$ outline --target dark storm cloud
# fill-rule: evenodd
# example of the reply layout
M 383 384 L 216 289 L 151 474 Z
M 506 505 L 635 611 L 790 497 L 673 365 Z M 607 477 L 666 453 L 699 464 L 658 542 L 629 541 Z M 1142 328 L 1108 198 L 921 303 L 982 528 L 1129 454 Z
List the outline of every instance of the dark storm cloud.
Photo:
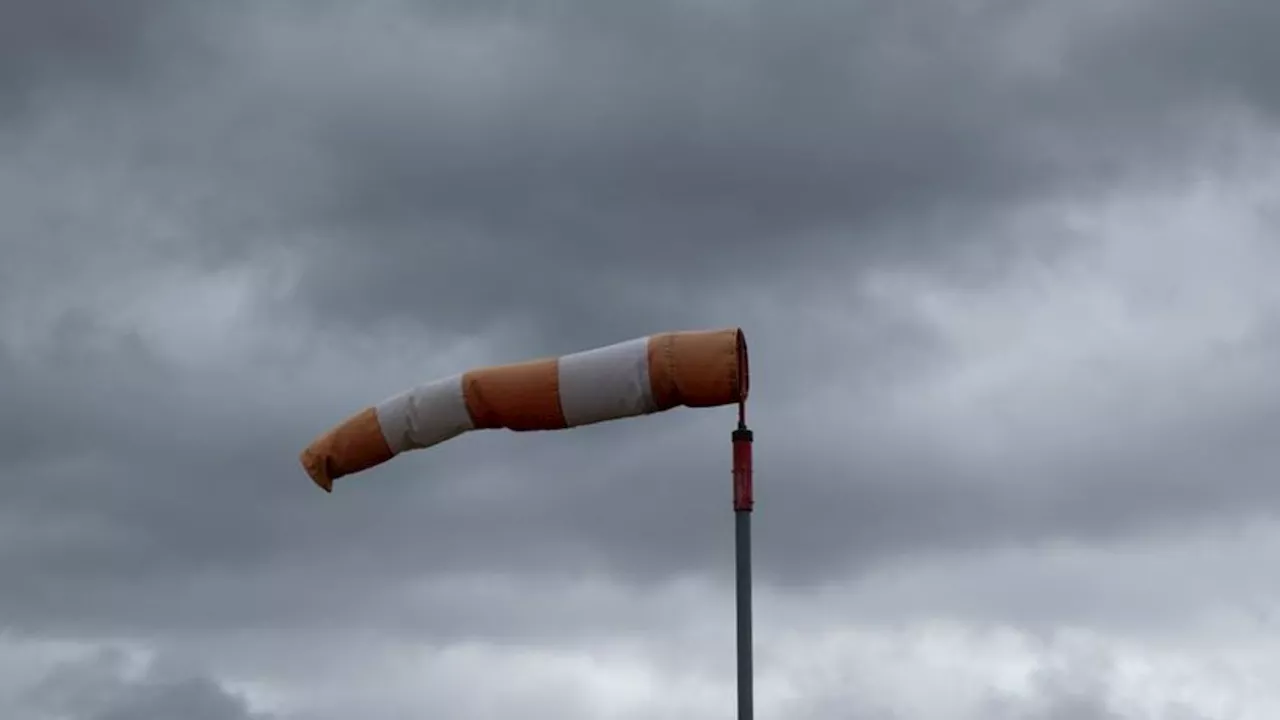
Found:
M 1116 26 L 1049 3 L 802 3 L 775 7 L 762 4 L 552 4 L 505 12 L 478 10 L 446 16 L 492 50 L 473 59 L 478 68 L 454 67 L 412 83 L 357 88 L 337 82 L 311 98 L 322 143 L 339 168 L 320 216 L 342 246 L 314 256 L 307 297 L 330 316 L 361 322 L 401 313 L 454 328 L 514 314 L 559 335 L 585 339 L 594 328 L 633 327 L 680 316 L 678 310 L 592 302 L 598 294 L 667 295 L 691 305 L 725 285 L 775 282 L 838 250 L 863 260 L 925 256 L 936 262 L 957 244 L 893 238 L 885 229 L 963 215 L 1051 191 L 1096 189 L 1133 159 L 1184 156 L 1185 127 L 1218 93 L 1216 81 L 1181 85 L 1171 73 L 1155 86 L 1141 72 L 1169 65 L 1162 37 L 1140 5 L 1121 12 Z M 371 39 L 383 26 L 335 22 L 321 32 Z M 1079 32 L 1054 30 L 1041 16 L 1077 21 Z M 434 60 L 401 49 L 404 64 Z
M 1280 55 L 1270 36 L 1280 24 L 1280 9 L 1273 4 L 1234 0 L 1218 3 L 1203 3 L 1192 0 L 1176 0 L 1172 2 L 1147 2 L 1137 4 L 1146 11 L 1120 14 L 1115 29 L 1086 56 L 1079 56 L 1080 63 L 1098 78 L 1105 77 L 1115 87 L 1128 89 L 1134 99 L 1149 103 L 1163 103 L 1192 94 L 1222 102 L 1236 102 L 1273 115 L 1280 106 L 1280 96 L 1271 77 Z
M 332 316 L 362 321 L 402 313 L 455 328 L 513 314 L 559 335 L 585 339 L 599 328 L 637 328 L 678 315 L 725 283 L 747 286 L 788 276 L 834 248 L 867 247 L 880 226 L 1008 197 L 1053 179 L 1035 158 L 1028 132 L 1044 121 L 1033 108 L 1013 113 L 1025 88 L 988 77 L 1005 59 L 980 44 L 986 18 L 960 18 L 933 4 L 910 6 L 802 3 L 774 9 L 761 5 L 692 6 L 660 2 L 643 6 L 568 4 L 476 20 L 478 40 L 497 44 L 490 58 L 506 82 L 477 80 L 471 93 L 453 92 L 449 83 L 353 91 L 336 85 L 324 102 L 319 132 L 342 172 L 333 177 L 332 197 L 320 214 L 344 246 L 319 255 L 309 275 L 309 299 Z M 907 41 L 929 43 L 921 56 L 902 54 Z M 452 82 L 467 85 L 470 72 L 464 67 L 449 70 Z M 605 306 L 591 299 L 608 292 L 622 300 Z M 526 33 L 507 39 L 504 21 Z M 328 33 L 360 32 L 336 22 Z
M 775 8 L 764 4 L 477 3 L 373 4 L 356 9 L 337 4 L 273 5 L 242 14 L 238 4 L 206 21 L 209 44 L 223 48 L 203 82 L 173 96 L 210 98 L 187 114 L 162 113 L 142 123 L 166 123 L 135 163 L 166 186 L 199 186 L 197 252 L 314 237 L 302 298 L 332 319 L 360 324 L 402 315 L 458 331 L 510 316 L 584 343 L 607 327 L 627 335 L 678 319 L 722 282 L 746 286 L 795 274 L 832 251 L 937 257 L 953 244 L 885 234 L 883 229 L 1010 201 L 1051 187 L 1097 180 L 1123 158 L 1149 151 L 1173 152 L 1182 135 L 1163 140 L 1185 110 L 1203 99 L 1203 87 L 1151 82 L 1139 72 L 1165 64 L 1158 35 L 1152 56 L 1143 56 L 1146 12 L 1128 11 L 1118 29 L 1050 3 L 804 3 Z M 1034 70 L 1036 40 L 1040 34 L 1048 56 L 1061 44 L 1065 71 Z M 1114 71 L 1094 61 L 1114 46 L 1130 54 Z M 1077 34 L 1052 27 L 1058 17 L 1082 25 Z M 1142 91 L 1163 90 L 1155 99 L 1130 92 L 1131 76 Z M 590 299 L 604 292 L 618 298 L 606 306 Z
M 30 110 L 48 109 L 59 101 L 52 95 L 67 89 L 98 88 L 109 94 L 125 87 L 140 87 L 149 80 L 172 76 L 178 65 L 186 66 L 200 49 L 201 36 L 192 13 L 201 4 L 182 1 L 156 0 L 121 0 L 105 3 L 88 0 L 19 0 L 0 4 L 0 123 Z
M 817 279 L 839 287 L 859 261 L 904 257 L 941 265 L 953 250 L 914 231 L 935 213 L 980 228 L 983 216 L 1038 194 L 1093 190 L 1115 165 L 1175 163 L 1176 122 L 1216 98 L 1227 76 L 1249 101 L 1264 88 L 1244 73 L 1246 48 L 1206 76 L 1161 70 L 1192 35 L 1171 12 L 1136 5 L 1114 26 L 1083 13 L 1078 32 L 1047 30 L 1033 15 L 1075 17 L 1055 4 L 980 4 L 980 13 L 941 3 L 811 4 L 570 4 L 472 5 L 281 5 L 223 10 L 196 48 L 215 47 L 203 87 L 176 87 L 112 107 L 120 151 L 86 168 L 59 154 L 41 155 L 53 178 L 91 176 L 120 207 L 94 206 L 102 216 L 63 225 L 55 247 L 34 231 L 4 249 L 10 273 L 31 251 L 51 275 L 84 264 L 84 279 L 59 290 L 69 296 L 96 281 L 98 260 L 130 247 L 139 283 L 146 283 L 147 253 L 133 247 L 146 222 L 116 222 L 139 197 L 154 200 L 184 226 L 177 247 L 222 268 L 280 247 L 309 250 L 294 306 L 353 332 L 344 339 L 326 322 L 310 336 L 315 351 L 340 357 L 377 322 L 406 315 L 424 331 L 483 332 L 492 321 L 534 328 L 484 361 L 563 352 L 662 329 L 742 321 L 716 298 L 748 294 L 785 306 Z M 343 391 L 317 401 L 287 382 L 267 393 L 243 379 L 281 366 L 245 364 L 237 381 L 169 367 L 138 338 L 84 343 L 106 331 L 72 313 L 41 353 L 0 352 L 6 528 L 38 539 L 5 546 L 3 573 L 25 580 L 3 596 L 3 616 L 41 627 L 240 622 L 249 617 L 300 623 L 342 608 L 363 579 L 462 571 L 600 573 L 647 580 L 729 567 L 726 450 L 722 426 L 692 416 L 546 437 L 472 437 L 343 485 L 332 498 L 310 488 L 295 462 L 296 448 L 351 409 Z M 760 417 L 760 494 L 772 507 L 758 519 L 762 578 L 804 583 L 834 568 L 934 548 L 1119 531 L 1142 519 L 1237 507 L 1264 495 L 1263 483 L 1243 480 L 1210 498 L 1189 481 L 1153 505 L 1140 492 L 1098 507 L 1096 486 L 1070 476 L 1069 490 L 979 482 L 887 435 L 854 437 L 838 424 L 821 453 L 790 440 L 803 426 Z M 814 338 L 800 322 L 751 327 L 761 398 L 793 396 L 820 408 L 832 402 L 781 373 L 790 357 L 811 354 Z M 181 62 L 186 44 L 151 45 L 147 4 L 129 4 L 127 30 L 100 29 L 120 78 L 139 62 Z M 65 32 L 52 14 L 0 54 L 8 68 L 44 67 Z M 1025 68 L 1009 44 L 1023 32 L 1065 45 L 1062 69 Z M 1107 465 L 1131 478 L 1187 466 L 1176 452 L 1152 460 L 1129 455 Z M 52 180 L 38 202 L 15 202 L 37 228 L 53 224 L 63 203 Z M 1225 3 L 1194 14 L 1215 27 L 1268 18 Z M 907 329 L 863 346 L 859 369 L 915 340 Z M 46 75 L 12 69 L 0 86 L 31 88 Z M 446 43 L 449 32 L 470 33 L 477 57 Z M 36 293 L 43 280 L 31 276 L 0 290 Z M 67 132 L 93 147 L 91 126 Z M 0 218 L 0 239 L 19 238 Z M 100 65 L 75 62 L 89 79 Z

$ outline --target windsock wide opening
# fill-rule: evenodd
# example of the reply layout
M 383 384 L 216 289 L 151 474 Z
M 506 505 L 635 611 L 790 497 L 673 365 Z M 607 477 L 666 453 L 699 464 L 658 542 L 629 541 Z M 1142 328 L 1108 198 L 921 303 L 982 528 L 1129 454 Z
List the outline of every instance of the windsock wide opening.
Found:
M 739 403 L 745 401 L 749 393 L 750 386 L 749 357 L 745 333 L 740 328 L 736 330 L 735 338 L 737 361 L 737 399 Z
M 738 327 L 710 331 L 688 331 L 659 334 L 651 337 L 648 364 L 651 386 L 656 409 L 664 410 L 680 406 L 699 408 L 720 406 L 745 401 L 749 386 L 749 378 L 745 334 Z

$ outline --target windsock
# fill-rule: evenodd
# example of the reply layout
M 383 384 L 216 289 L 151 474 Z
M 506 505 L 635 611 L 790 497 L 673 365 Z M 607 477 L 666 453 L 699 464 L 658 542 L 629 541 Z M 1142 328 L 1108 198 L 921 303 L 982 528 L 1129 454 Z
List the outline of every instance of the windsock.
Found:
M 665 411 L 679 406 L 708 407 L 744 402 L 749 388 L 748 358 L 744 333 L 738 327 L 719 330 L 664 333 L 554 358 L 480 368 L 412 388 L 361 411 L 315 439 L 299 456 L 305 471 L 320 488 L 332 493 L 333 480 L 380 465 L 403 452 L 431 447 L 471 430 L 502 428 L 518 431 L 563 429 Z

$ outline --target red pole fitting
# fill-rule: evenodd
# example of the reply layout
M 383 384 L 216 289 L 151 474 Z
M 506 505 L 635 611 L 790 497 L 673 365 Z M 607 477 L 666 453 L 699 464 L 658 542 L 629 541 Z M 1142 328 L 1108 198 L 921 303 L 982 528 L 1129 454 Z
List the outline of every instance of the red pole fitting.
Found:
M 744 425 L 740 425 L 732 434 L 733 456 L 734 510 L 739 511 L 751 512 L 754 503 L 753 490 L 752 455 L 753 432 Z

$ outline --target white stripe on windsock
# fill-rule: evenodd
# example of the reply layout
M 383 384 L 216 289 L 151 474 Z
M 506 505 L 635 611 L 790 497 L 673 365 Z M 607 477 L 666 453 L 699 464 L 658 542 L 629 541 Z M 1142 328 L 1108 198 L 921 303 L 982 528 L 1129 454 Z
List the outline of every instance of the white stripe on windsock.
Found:
M 562 356 L 558 364 L 558 379 L 561 407 L 566 424 L 571 427 L 651 413 L 656 409 L 652 393 L 648 363 L 648 338 L 641 338 L 604 347 Z
M 392 452 L 397 454 L 409 450 L 426 448 L 453 438 L 474 428 L 463 391 L 462 378 L 460 374 L 413 388 L 383 401 L 374 408 L 385 439 Z

